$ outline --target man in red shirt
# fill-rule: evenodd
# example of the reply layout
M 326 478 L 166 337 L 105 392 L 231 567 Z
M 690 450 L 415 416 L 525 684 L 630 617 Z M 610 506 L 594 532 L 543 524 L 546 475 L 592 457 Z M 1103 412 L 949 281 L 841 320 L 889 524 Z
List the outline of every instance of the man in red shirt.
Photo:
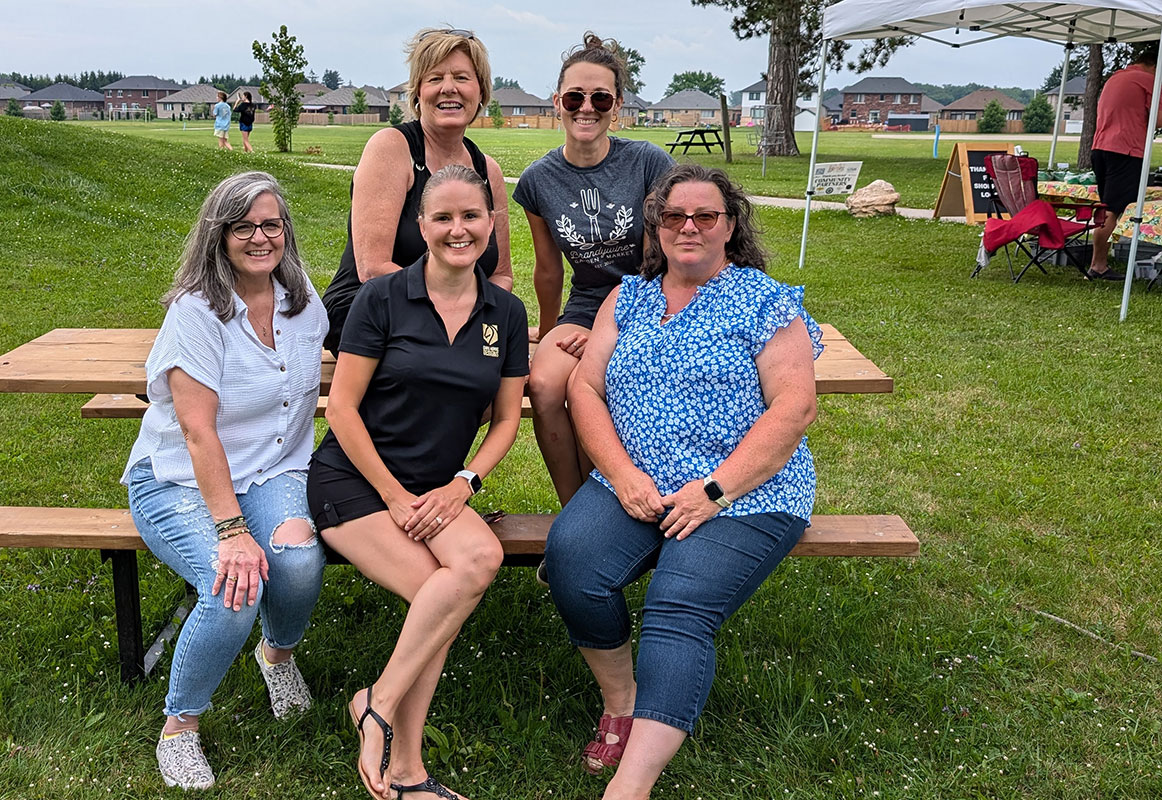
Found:
M 1106 82 L 1098 101 L 1096 130 L 1092 147 L 1092 162 L 1100 199 L 1108 208 L 1104 224 L 1094 229 L 1092 260 L 1086 276 L 1092 280 L 1124 280 L 1125 276 L 1110 269 L 1108 265 L 1108 242 L 1122 212 L 1137 199 L 1158 50 L 1157 42 L 1142 47 L 1130 66 L 1113 74 Z

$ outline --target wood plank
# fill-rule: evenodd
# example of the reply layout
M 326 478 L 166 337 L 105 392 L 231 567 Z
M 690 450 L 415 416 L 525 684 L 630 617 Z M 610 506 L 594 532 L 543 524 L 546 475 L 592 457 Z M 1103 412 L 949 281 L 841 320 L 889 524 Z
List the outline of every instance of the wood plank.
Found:
M 144 363 L 156 334 L 154 329 L 62 329 L 52 330 L 0 357 L 0 392 L 111 394 L 133 395 L 145 392 Z M 825 324 L 821 326 L 825 351 L 815 364 L 817 393 L 885 393 L 894 390 L 894 382 L 831 325 Z M 328 393 L 333 376 L 334 359 L 327 353 L 322 353 L 322 393 Z M 94 408 L 92 418 L 116 418 L 111 411 L 104 417 Z
M 18 507 L 0 507 L 0 547 L 135 550 L 146 549 L 127 510 Z M 808 557 L 835 556 L 900 557 L 919 554 L 919 540 L 899 516 L 891 515 L 851 516 L 847 515 L 815 515 L 811 525 L 790 555 Z M 543 553 L 545 539 L 555 514 L 512 514 L 491 526 L 503 545 L 506 555 Z
M 81 418 L 86 419 L 138 419 L 142 418 L 149 404 L 135 395 L 115 394 L 97 394 L 81 407 Z M 328 398 L 322 395 L 318 401 L 314 416 L 320 418 L 325 416 Z M 522 406 L 521 417 L 532 418 L 531 400 L 527 396 L 522 398 Z

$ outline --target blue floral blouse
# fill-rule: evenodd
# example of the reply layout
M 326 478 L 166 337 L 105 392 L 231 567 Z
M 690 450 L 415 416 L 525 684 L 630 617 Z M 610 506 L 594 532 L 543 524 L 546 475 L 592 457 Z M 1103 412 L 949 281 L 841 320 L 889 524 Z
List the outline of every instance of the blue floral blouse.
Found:
M 698 290 L 687 306 L 665 324 L 660 324 L 666 305 L 659 278 L 647 281 L 639 276 L 624 277 L 615 308 L 618 339 L 606 371 L 606 398 L 615 429 L 633 463 L 652 478 L 662 495 L 672 493 L 688 482 L 711 474 L 733 451 L 766 409 L 755 359 L 776 331 L 800 317 L 806 325 L 816 359 L 823 350 L 820 328 L 802 307 L 803 288 L 783 285 L 757 269 L 728 266 Z M 809 522 L 814 500 L 815 472 L 805 435 L 791 458 L 778 473 L 719 513 L 730 517 L 783 511 Z M 612 491 L 612 484 L 595 469 L 591 475 Z

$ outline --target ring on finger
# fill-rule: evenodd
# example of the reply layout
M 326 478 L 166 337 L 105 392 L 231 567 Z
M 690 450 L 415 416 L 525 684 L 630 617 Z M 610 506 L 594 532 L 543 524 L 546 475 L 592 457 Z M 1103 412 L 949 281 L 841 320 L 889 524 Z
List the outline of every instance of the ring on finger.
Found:
M 440 516 L 435 516 L 435 520 L 438 526 L 443 524 L 443 520 Z
M 231 575 L 226 578 L 226 582 L 231 583 L 235 583 L 237 580 L 237 576 Z

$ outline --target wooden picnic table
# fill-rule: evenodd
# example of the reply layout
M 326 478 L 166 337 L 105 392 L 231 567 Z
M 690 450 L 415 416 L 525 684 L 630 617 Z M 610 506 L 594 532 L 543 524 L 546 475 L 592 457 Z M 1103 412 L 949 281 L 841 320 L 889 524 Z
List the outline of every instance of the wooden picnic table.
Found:
M 676 135 L 675 140 L 666 144 L 671 155 L 678 146 L 684 147 L 682 153 L 686 154 L 691 147 L 703 147 L 708 154 L 715 148 L 723 151 L 724 145 L 719 128 L 695 128 L 697 129 L 681 130 Z
M 50 331 L 0 357 L 0 393 L 67 393 L 144 395 L 146 390 L 144 365 L 156 335 L 156 329 L 61 328 Z M 825 350 L 815 364 L 817 393 L 891 393 L 894 381 L 862 354 L 833 325 L 821 325 Z M 334 358 L 325 351 L 322 355 L 322 394 L 328 394 L 334 370 Z

